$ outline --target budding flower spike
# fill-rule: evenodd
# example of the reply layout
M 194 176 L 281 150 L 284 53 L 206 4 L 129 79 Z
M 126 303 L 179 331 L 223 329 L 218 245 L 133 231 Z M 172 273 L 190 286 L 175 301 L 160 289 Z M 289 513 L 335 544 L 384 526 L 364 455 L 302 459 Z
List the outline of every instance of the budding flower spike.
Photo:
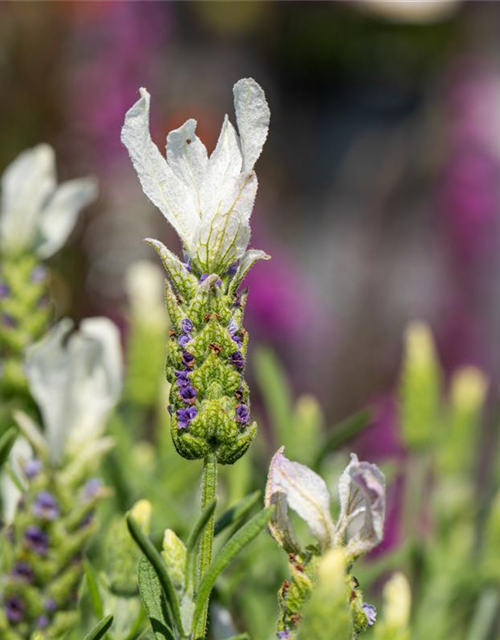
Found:
M 288 554 L 292 579 L 285 581 L 279 593 L 281 615 L 278 625 L 278 637 L 295 638 L 298 622 L 305 604 L 309 599 L 316 583 L 321 559 L 332 550 L 341 550 L 345 566 L 348 571 L 356 559 L 372 550 L 382 541 L 385 512 L 385 478 L 376 465 L 359 460 L 355 454 L 351 454 L 351 460 L 339 478 L 338 489 L 340 512 L 336 524 L 332 518 L 330 508 L 331 496 L 325 481 L 317 474 L 306 466 L 285 458 L 283 446 L 274 456 L 270 465 L 266 489 L 265 502 L 266 506 L 274 505 L 275 509 L 269 527 L 271 535 Z M 375 606 L 364 602 L 356 580 L 348 575 L 348 589 L 345 601 L 351 613 L 353 631 L 358 634 L 374 624 L 376 619 Z M 298 514 L 306 523 L 318 545 L 304 547 L 299 541 L 288 517 L 288 507 Z
M 149 130 L 149 93 L 142 88 L 140 100 L 127 112 L 121 139 L 127 148 L 145 193 L 160 210 L 180 236 L 187 258 L 184 264 L 159 241 L 148 239 L 149 244 L 157 251 L 167 272 L 166 303 L 173 327 L 168 353 L 167 377 L 171 384 L 170 406 L 173 441 L 179 453 L 190 460 L 214 454 L 218 463 L 231 464 L 244 454 L 255 435 L 256 425 L 250 420 L 249 391 L 243 376 L 248 336 L 242 325 L 246 296 L 237 290 L 247 273 L 256 261 L 270 258 L 261 250 L 247 250 L 250 237 L 249 221 L 257 190 L 257 180 L 254 167 L 267 137 L 270 113 L 263 90 L 253 79 L 241 79 L 234 87 L 234 103 L 239 136 L 226 115 L 216 148 L 210 156 L 195 132 L 197 121 L 189 120 L 178 129 L 168 134 L 165 159 L 152 141 Z

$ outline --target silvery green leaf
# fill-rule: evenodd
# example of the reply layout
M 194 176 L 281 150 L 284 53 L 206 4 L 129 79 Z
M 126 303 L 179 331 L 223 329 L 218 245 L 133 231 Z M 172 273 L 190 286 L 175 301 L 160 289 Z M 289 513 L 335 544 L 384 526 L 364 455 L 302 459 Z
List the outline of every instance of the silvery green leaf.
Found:
M 194 194 L 196 207 L 198 214 L 201 219 L 202 211 L 201 186 L 207 171 L 208 163 L 207 151 L 204 145 L 195 134 L 197 122 L 193 119 L 191 119 L 179 128 L 170 132 L 167 137 L 167 144 L 166 148 L 167 156 L 167 161 L 174 173 L 191 191 Z
M 252 171 L 255 163 L 260 155 L 268 134 L 270 111 L 263 90 L 253 78 L 246 78 L 238 81 L 233 88 L 235 109 L 244 162 L 243 169 L 245 173 Z
M 60 462 L 64 454 L 69 451 L 76 453 L 85 445 L 96 441 L 100 438 L 109 412 L 118 399 L 121 387 L 122 375 L 121 351 L 118 329 L 109 319 L 95 318 L 82 321 L 79 331 L 68 337 L 73 323 L 69 320 L 60 321 L 43 340 L 29 349 L 27 353 L 27 374 L 31 391 L 42 412 L 50 456 L 53 462 Z
M 339 480 L 339 496 L 341 509 L 336 529 L 336 543 L 340 543 L 346 538 L 346 553 L 352 560 L 368 552 L 381 542 L 383 535 L 385 512 L 385 477 L 376 465 L 364 461 L 360 462 L 355 454 L 351 454 L 351 460 Z
M 0 247 L 4 251 L 13 251 L 29 249 L 34 241 L 37 230 L 38 215 L 44 204 L 56 187 L 54 150 L 48 145 L 41 144 L 31 149 L 23 152 L 4 172 L 1 181 Z
M 199 221 L 199 217 L 193 193 L 183 180 L 179 179 L 151 139 L 149 128 L 149 118 L 150 96 L 146 89 L 142 88 L 140 98 L 127 113 L 122 130 L 121 139 L 128 151 L 139 178 L 145 194 L 160 210 L 179 235 L 187 250 L 191 252 L 193 236 Z
M 55 254 L 64 244 L 74 228 L 81 210 L 96 199 L 98 192 L 97 183 L 92 177 L 64 182 L 51 195 L 46 204 L 41 211 L 38 220 L 38 230 L 36 242 L 36 252 L 43 260 Z
M 198 284 L 198 279 L 187 270 L 182 262 L 166 247 L 160 241 L 150 238 L 146 238 L 145 242 L 155 249 L 162 262 L 171 282 L 184 299 L 190 299 L 194 292 Z
M 312 534 L 318 541 L 323 550 L 329 548 L 333 539 L 334 527 L 330 513 L 330 495 L 323 479 L 306 466 L 289 460 L 283 454 L 284 446 L 274 456 L 270 465 L 266 489 L 266 505 L 277 504 L 276 510 L 277 515 L 273 517 L 270 529 L 273 536 L 280 544 L 287 548 L 287 544 L 295 544 L 293 530 L 283 507 L 285 500 L 288 507 L 295 511 L 308 525 Z

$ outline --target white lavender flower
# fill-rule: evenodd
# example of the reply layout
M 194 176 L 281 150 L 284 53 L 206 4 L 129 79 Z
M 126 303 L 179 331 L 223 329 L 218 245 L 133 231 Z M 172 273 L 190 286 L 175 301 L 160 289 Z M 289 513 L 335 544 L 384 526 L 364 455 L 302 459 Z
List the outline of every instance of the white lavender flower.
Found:
M 1 181 L 0 222 L 0 250 L 5 253 L 35 252 L 40 259 L 48 258 L 58 251 L 66 241 L 75 226 L 79 212 L 97 197 L 97 182 L 91 178 L 75 179 L 56 185 L 55 157 L 53 149 L 48 144 L 41 144 L 24 152 L 4 171 Z
M 351 454 L 351 460 L 339 480 L 340 515 L 335 525 L 330 514 L 330 494 L 325 482 L 321 477 L 304 465 L 289 460 L 283 455 L 283 446 L 274 456 L 271 462 L 266 489 L 265 506 L 275 504 L 275 512 L 270 527 L 271 533 L 278 543 L 290 552 L 296 553 L 300 548 L 287 514 L 287 509 L 291 508 L 307 523 L 312 534 L 318 542 L 322 553 L 331 547 L 345 546 L 346 557 L 351 561 L 374 548 L 382 540 L 385 511 L 385 495 L 384 476 L 376 465 L 365 462 L 360 462 L 355 454 Z
M 257 178 L 253 169 L 267 137 L 270 113 L 263 90 L 252 78 L 239 80 L 234 87 L 234 102 L 239 136 L 226 115 L 216 148 L 209 157 L 206 149 L 195 133 L 197 122 L 192 119 L 168 134 L 165 159 L 152 140 L 149 131 L 150 94 L 142 87 L 141 98 L 127 113 L 122 131 L 122 142 L 127 148 L 146 195 L 157 206 L 179 235 L 194 267 L 200 273 L 225 273 L 231 265 L 243 258 L 250 239 L 249 221 L 257 190 Z M 268 258 L 262 251 L 256 258 Z
M 41 410 L 45 429 L 44 437 L 49 458 L 54 463 L 59 463 L 66 453 L 73 455 L 78 452 L 80 456 L 86 447 L 98 447 L 109 413 L 119 398 L 122 381 L 122 359 L 119 333 L 114 323 L 104 317 L 83 320 L 78 331 L 71 334 L 72 322 L 67 319 L 60 321 L 43 340 L 29 349 L 27 355 L 26 369 L 31 392 Z M 22 427 L 30 431 L 31 439 L 37 438 L 24 415 Z

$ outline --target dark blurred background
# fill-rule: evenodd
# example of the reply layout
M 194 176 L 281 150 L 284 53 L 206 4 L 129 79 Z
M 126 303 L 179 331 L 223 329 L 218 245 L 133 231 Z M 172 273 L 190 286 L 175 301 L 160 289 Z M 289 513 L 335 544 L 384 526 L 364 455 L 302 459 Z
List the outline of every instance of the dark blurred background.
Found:
M 231 88 L 240 77 L 252 76 L 265 88 L 272 113 L 270 137 L 257 167 L 260 186 L 253 218 L 253 246 L 272 254 L 273 261 L 257 265 L 249 278 L 250 296 L 247 325 L 252 334 L 252 344 L 267 343 L 277 350 L 296 389 L 312 391 L 320 398 L 332 423 L 363 405 L 390 397 L 400 364 L 403 329 L 409 320 L 419 318 L 429 321 L 437 337 L 440 356 L 448 373 L 461 364 L 474 363 L 499 382 L 500 290 L 500 6 L 494 2 L 448 2 L 1 2 L 0 7 L 0 169 L 24 149 L 45 140 L 56 148 L 60 178 L 96 174 L 101 184 L 100 199 L 83 217 L 69 245 L 53 259 L 58 312 L 78 318 L 103 312 L 123 324 L 125 274 L 131 262 L 154 255 L 141 239 L 154 235 L 175 249 L 181 248 L 174 232 L 144 196 L 119 137 L 124 114 L 137 98 L 140 85 L 151 91 L 153 137 L 161 148 L 167 132 L 192 116 L 199 121 L 199 135 L 212 150 L 225 112 L 233 117 Z

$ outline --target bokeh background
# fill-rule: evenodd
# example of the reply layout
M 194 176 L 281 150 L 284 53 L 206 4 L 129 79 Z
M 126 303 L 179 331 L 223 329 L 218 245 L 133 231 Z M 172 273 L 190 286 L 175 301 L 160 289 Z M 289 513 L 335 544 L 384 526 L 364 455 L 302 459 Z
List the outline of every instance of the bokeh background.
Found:
M 136 101 L 140 85 L 151 92 L 153 137 L 161 147 L 167 132 L 191 117 L 198 119 L 200 136 L 212 150 L 225 112 L 232 114 L 232 84 L 241 77 L 252 76 L 265 88 L 272 112 L 271 133 L 257 169 L 260 185 L 253 221 L 253 246 L 271 253 L 274 260 L 257 266 L 249 278 L 248 326 L 253 344 L 268 344 L 278 353 L 296 392 L 311 391 L 321 400 L 330 425 L 369 403 L 376 408 L 375 422 L 363 435 L 358 449 L 376 460 L 400 451 L 393 418 L 393 391 L 401 361 L 403 330 L 409 320 L 420 318 L 431 324 L 446 373 L 463 364 L 477 364 L 491 379 L 490 413 L 495 414 L 499 378 L 500 286 L 500 6 L 494 2 L 422 2 L 1 2 L 0 7 L 0 170 L 24 149 L 45 140 L 56 148 L 61 179 L 94 173 L 100 180 L 100 199 L 82 218 L 70 244 L 53 259 L 53 284 L 59 312 L 76 318 L 105 313 L 124 327 L 125 273 L 135 260 L 155 257 L 141 239 L 150 235 L 179 250 L 177 236 L 144 196 L 119 137 L 124 113 Z M 496 425 L 486 417 L 481 469 L 486 469 Z

